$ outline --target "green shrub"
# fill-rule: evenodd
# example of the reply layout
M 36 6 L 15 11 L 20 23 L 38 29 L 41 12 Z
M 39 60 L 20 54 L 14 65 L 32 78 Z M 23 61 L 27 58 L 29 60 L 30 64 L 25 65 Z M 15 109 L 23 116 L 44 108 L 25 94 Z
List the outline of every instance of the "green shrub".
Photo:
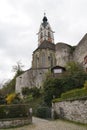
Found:
M 70 64 L 72 65 L 71 70 L 72 71 L 68 70 L 70 71 L 65 71 L 67 72 L 60 75 L 62 76 L 54 77 L 47 77 L 43 84 L 44 92 L 44 102 L 49 106 L 51 106 L 51 103 L 54 96 L 56 97 L 54 98 L 60 98 L 61 94 L 74 89 L 78 88 L 82 88 L 84 85 L 85 80 L 87 80 L 87 73 L 86 73 L 82 70 L 83 69 L 79 70 L 81 68 L 77 68 L 79 67 L 77 66 L 78 67 L 74 66 L 74 64 Z
M 6 104 L 7 103 L 5 97 L 0 94 L 0 106 L 2 104 Z
M 76 100 L 80 99 L 85 98 L 87 99 L 87 90 L 83 88 L 81 89 L 76 89 L 69 91 L 65 93 L 63 93 L 61 94 L 61 98 L 57 98 L 51 101 L 54 102 L 58 102 L 66 100 L 73 100 L 78 99 Z
M 58 102 L 60 102 L 64 99 L 60 98 L 56 98 L 52 100 L 53 103 Z
M 31 94 L 27 96 L 23 99 L 24 104 L 25 103 L 29 103 L 32 102 L 34 98 L 33 97 Z
M 81 98 L 87 96 L 87 90 L 83 88 L 81 89 L 75 89 L 62 94 L 61 97 L 63 99 L 74 99 Z
M 51 106 L 51 102 L 54 97 L 60 97 L 62 92 L 63 92 L 63 88 L 61 84 L 62 84 L 62 80 L 60 79 L 55 78 L 51 78 L 47 80 L 46 80 L 43 85 L 44 91 L 44 102 L 49 106 Z
M 29 105 L 23 104 L 17 104 L 13 105 L 0 105 L 0 119 L 13 118 L 19 118 L 24 117 L 28 117 L 29 111 Z
M 49 107 L 38 107 L 36 111 L 36 116 L 42 118 L 50 118 L 51 116 L 51 111 Z
M 35 87 L 31 88 L 27 87 L 23 87 L 25 88 L 22 88 L 22 92 L 23 96 L 27 96 L 32 95 L 34 97 L 39 97 L 40 95 L 40 89 Z

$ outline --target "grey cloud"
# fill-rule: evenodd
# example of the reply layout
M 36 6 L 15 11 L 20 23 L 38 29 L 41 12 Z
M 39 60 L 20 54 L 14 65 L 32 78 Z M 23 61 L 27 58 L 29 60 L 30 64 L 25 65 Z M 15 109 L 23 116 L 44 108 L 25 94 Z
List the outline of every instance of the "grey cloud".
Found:
M 2 78 L 1 76 L 0 79 L 1 82 L 5 77 L 11 78 L 12 76 L 11 70 L 13 65 L 19 60 L 21 60 L 25 66 L 25 69 L 29 68 L 31 65 L 32 56 L 32 52 L 36 49 L 38 44 L 37 41 L 37 37 L 36 33 L 38 32 L 40 24 L 42 21 L 43 16 L 45 11 L 48 18 L 50 24 L 52 28 L 55 32 L 55 43 L 59 42 L 59 41 L 68 43 L 68 44 L 72 45 L 76 45 L 87 31 L 87 18 L 86 14 L 87 10 L 86 4 L 87 6 L 87 0 L 52 0 L 54 1 L 46 0 L 36 0 L 38 1 L 32 0 L 4 0 L 4 4 L 0 3 L 0 4 L 4 5 L 5 3 L 5 7 L 3 6 L 3 9 L 0 16 L 0 60 L 2 60 L 1 65 L 0 76 L 2 72 L 3 74 Z M 7 10 L 9 9 L 10 11 Z M 4 9 L 4 14 L 3 12 Z

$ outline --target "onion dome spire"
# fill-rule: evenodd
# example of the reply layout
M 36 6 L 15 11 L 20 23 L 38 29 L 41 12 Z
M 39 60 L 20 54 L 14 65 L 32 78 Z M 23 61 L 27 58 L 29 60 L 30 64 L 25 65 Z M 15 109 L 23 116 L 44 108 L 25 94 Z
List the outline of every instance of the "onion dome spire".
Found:
M 43 21 L 44 22 L 42 23 L 47 22 L 48 18 L 47 20 L 46 13 L 44 13 Z
M 47 16 L 46 18 L 46 13 L 44 13 L 43 22 L 44 23 L 42 23 L 44 27 L 46 27 L 48 23 L 47 20 L 48 22 Z

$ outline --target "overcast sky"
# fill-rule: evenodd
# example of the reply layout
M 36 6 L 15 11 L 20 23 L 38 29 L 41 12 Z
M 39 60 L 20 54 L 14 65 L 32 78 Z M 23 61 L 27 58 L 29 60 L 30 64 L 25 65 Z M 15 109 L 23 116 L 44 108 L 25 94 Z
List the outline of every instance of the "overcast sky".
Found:
M 55 43 L 60 42 L 64 42 L 70 45 L 77 45 L 78 43 L 85 34 L 87 31 L 87 0 L 0 0 L 0 83 L 2 83 L 9 79 L 11 79 L 14 74 L 12 71 L 12 66 L 16 65 L 17 61 L 21 61 L 21 63 L 25 66 L 24 70 L 28 69 L 31 67 L 32 53 L 37 47 L 38 43 L 37 42 L 37 35 L 36 35 L 38 31 L 44 15 L 44 10 L 46 13 L 46 15 L 53 31 L 55 31 L 54 37 L 55 39 Z

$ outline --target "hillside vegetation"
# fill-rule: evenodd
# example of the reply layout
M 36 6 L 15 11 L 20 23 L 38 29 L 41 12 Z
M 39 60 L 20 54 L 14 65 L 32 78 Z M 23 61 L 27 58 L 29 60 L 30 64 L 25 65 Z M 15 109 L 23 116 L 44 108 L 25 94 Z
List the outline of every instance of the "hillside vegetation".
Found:
M 46 75 L 46 79 L 43 84 L 43 86 L 39 89 L 36 88 L 36 87 L 29 89 L 29 86 L 25 86 L 22 90 L 23 99 L 21 99 L 19 94 L 15 94 L 15 85 L 16 77 L 22 73 L 23 73 L 22 69 L 19 68 L 22 68 L 18 65 L 15 67 L 16 71 L 15 75 L 11 81 L 4 85 L 1 91 L 0 92 L 1 95 L 0 100 L 0 104 L 4 104 L 8 103 L 12 104 L 23 103 L 29 103 L 34 110 L 38 108 L 39 107 L 43 106 L 50 107 L 52 103 L 52 100 L 56 98 L 69 98 L 73 97 L 77 98 L 78 94 L 79 96 L 80 97 L 85 96 L 86 92 L 87 84 L 87 74 L 79 64 L 73 62 L 69 62 L 66 67 L 67 71 L 60 76 L 57 77 L 53 77 L 52 73 L 49 71 Z M 85 89 L 82 88 L 85 87 Z M 83 94 L 84 92 L 84 96 Z M 2 99 L 3 97 L 3 101 Z

